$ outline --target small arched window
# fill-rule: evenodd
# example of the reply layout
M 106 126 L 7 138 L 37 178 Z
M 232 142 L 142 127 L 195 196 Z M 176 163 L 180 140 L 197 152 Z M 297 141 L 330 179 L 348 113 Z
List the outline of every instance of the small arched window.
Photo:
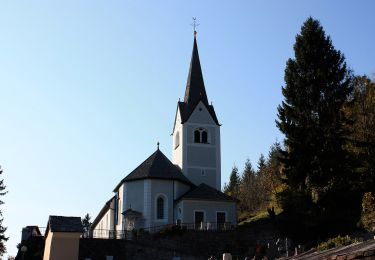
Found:
M 175 136 L 175 150 L 180 144 L 180 135 L 178 131 Z
M 201 132 L 201 135 L 202 143 L 207 143 L 208 142 L 208 138 L 207 131 L 205 130 Z
M 208 133 L 206 129 L 203 128 L 199 128 L 194 131 L 194 142 L 197 143 L 208 143 Z
M 158 196 L 157 203 L 157 219 L 164 219 L 164 199 L 160 196 L 159 198 Z
M 194 142 L 196 143 L 200 143 L 200 131 L 199 130 L 195 130 L 194 133 Z

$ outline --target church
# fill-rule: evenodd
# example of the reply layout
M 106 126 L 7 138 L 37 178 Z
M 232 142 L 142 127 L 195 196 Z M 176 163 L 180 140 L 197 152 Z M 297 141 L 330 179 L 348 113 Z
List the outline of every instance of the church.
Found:
M 221 192 L 221 161 L 220 138 L 220 125 L 213 106 L 209 104 L 202 73 L 199 57 L 196 36 L 194 31 L 194 40 L 191 60 L 185 92 L 184 101 L 178 101 L 172 134 L 173 142 L 172 160 L 168 159 L 159 148 L 117 184 L 113 191 L 114 195 L 103 207 L 93 222 L 92 227 L 93 237 L 105 238 L 125 231 L 141 229 L 153 232 L 166 225 L 177 224 L 189 229 L 200 229 L 211 230 L 228 228 L 236 225 L 236 199 Z

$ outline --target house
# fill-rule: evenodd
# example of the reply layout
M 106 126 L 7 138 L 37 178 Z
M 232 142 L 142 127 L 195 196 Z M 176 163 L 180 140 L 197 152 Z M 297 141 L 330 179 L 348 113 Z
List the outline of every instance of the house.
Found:
M 236 199 L 221 192 L 221 170 L 220 125 L 213 106 L 209 103 L 203 79 L 197 45 L 196 32 L 194 32 L 194 42 L 189 72 L 183 101 L 178 101 L 172 133 L 173 143 L 172 161 L 168 159 L 159 148 L 137 167 L 120 181 L 114 189 L 114 196 L 107 201 L 93 222 L 92 228 L 94 237 L 108 238 L 133 229 L 142 229 L 153 231 L 157 227 L 177 223 L 188 228 L 210 229 L 225 228 L 236 224 Z

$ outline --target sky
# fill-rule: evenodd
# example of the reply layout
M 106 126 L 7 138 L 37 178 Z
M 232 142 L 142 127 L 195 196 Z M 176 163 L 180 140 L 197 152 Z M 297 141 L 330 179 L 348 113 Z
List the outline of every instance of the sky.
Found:
M 209 102 L 213 102 L 221 126 L 222 185 L 227 182 L 232 167 L 236 164 L 241 171 L 248 157 L 255 167 L 260 154 L 267 154 L 272 143 L 284 140 L 276 127 L 277 109 L 283 98 L 281 92 L 286 61 L 293 56 L 293 44 L 303 22 L 310 16 L 319 20 L 336 48 L 343 52 L 349 66 L 355 74 L 374 76 L 375 68 L 374 32 L 375 22 L 375 1 L 318 0 L 314 1 L 245 0 L 241 1 L 195 0 L 188 1 L 68 0 L 0 1 L 0 164 L 4 172 L 2 176 L 9 192 L 1 198 L 6 204 L 0 206 L 9 238 L 7 244 L 9 255 L 16 255 L 16 244 L 20 242 L 22 227 L 29 225 L 46 226 L 49 215 L 84 216 L 87 212 L 94 218 L 111 195 L 113 188 L 130 172 L 156 150 L 156 143 L 160 141 L 160 148 L 170 159 L 172 151 L 171 135 L 178 98 L 183 99 L 193 43 L 192 17 L 197 17 L 199 25 L 197 39 L 204 79 Z

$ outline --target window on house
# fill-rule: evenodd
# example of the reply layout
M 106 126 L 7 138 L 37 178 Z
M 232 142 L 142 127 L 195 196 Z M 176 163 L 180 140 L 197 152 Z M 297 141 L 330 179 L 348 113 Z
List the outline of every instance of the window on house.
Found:
M 157 202 L 157 219 L 164 219 L 164 199 L 162 197 L 158 197 Z
M 194 131 L 194 142 L 197 143 L 208 143 L 208 133 L 206 129 L 203 128 L 199 128 Z

